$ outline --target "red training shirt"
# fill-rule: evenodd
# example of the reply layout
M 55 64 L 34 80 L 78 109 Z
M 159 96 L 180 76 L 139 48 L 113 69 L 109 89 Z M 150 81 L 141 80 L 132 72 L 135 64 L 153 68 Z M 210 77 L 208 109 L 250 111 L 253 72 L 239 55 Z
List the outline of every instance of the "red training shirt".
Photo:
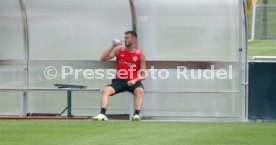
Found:
M 142 52 L 140 49 L 137 49 L 133 52 L 128 52 L 127 48 L 125 47 L 120 49 L 118 55 L 117 53 L 116 67 L 117 65 L 116 79 L 124 79 L 131 80 L 137 78 L 138 78 L 138 72 L 140 68 L 140 59 Z

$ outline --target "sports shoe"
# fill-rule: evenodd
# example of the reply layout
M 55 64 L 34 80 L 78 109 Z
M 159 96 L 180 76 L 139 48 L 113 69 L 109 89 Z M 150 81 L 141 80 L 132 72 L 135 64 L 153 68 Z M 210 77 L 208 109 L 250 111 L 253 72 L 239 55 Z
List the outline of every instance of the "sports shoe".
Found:
M 98 114 L 97 116 L 93 117 L 92 116 L 92 120 L 97 121 L 107 121 L 108 119 L 106 115 L 102 114 Z
M 136 114 L 132 116 L 132 121 L 140 121 L 141 119 L 139 115 L 137 114 Z

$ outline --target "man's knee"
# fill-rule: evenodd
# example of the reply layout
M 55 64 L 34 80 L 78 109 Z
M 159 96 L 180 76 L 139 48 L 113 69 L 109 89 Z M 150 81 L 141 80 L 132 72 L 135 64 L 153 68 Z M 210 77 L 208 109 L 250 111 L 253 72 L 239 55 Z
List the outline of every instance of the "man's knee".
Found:
M 115 90 L 110 86 L 105 87 L 102 91 L 102 95 L 105 96 L 109 96 L 114 94 L 115 92 Z
M 135 95 L 143 95 L 144 93 L 144 89 L 140 87 L 139 87 L 135 89 L 134 92 Z

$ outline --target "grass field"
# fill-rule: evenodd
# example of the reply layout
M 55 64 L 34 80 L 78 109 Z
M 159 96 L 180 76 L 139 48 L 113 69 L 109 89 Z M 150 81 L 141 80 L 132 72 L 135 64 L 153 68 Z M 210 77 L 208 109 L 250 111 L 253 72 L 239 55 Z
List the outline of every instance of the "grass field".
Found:
M 255 40 L 253 41 L 249 41 L 248 44 L 248 59 L 251 60 L 251 57 L 254 56 L 276 56 L 276 40 Z
M 259 122 L 241 123 L 222 123 L 190 122 L 148 122 L 144 121 L 140 122 L 120 121 L 95 122 L 91 121 L 48 121 L 42 120 L 32 121 L 0 120 L 0 144 L 3 145 L 276 145 L 276 123 L 263 123 Z

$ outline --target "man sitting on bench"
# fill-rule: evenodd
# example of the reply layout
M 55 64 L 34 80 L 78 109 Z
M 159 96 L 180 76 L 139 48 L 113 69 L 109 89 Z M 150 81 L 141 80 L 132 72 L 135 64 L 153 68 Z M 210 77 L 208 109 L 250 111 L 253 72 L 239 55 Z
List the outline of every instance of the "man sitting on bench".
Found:
M 113 96 L 115 94 L 125 91 L 129 91 L 135 95 L 135 111 L 132 117 L 132 121 L 139 121 L 142 119 L 139 115 L 142 105 L 144 94 L 144 89 L 141 81 L 145 79 L 146 61 L 145 54 L 141 50 L 137 48 L 137 36 L 136 32 L 132 31 L 128 31 L 124 33 L 125 45 L 124 47 L 121 42 L 113 42 L 113 45 L 103 53 L 101 57 L 101 61 L 105 61 L 110 60 L 116 56 L 116 64 L 117 70 L 116 75 L 116 79 L 113 79 L 111 84 L 110 84 L 103 89 L 101 97 L 101 110 L 99 115 L 93 117 L 93 120 L 101 121 L 108 120 L 106 114 L 106 110 L 108 106 L 109 96 Z

